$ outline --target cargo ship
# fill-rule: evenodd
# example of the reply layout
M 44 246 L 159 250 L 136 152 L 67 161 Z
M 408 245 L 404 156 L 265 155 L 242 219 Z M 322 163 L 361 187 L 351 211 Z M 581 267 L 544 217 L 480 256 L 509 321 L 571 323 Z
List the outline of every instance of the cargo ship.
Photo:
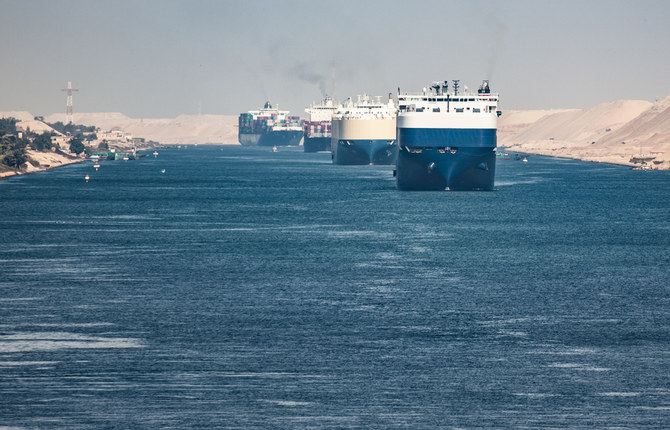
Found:
M 304 152 L 308 152 L 331 151 L 331 139 L 332 115 L 337 109 L 332 99 L 327 95 L 320 104 L 312 104 L 305 111 L 309 116 L 308 120 L 303 121 L 304 128 L 303 139 L 303 144 Z
M 358 96 L 356 103 L 349 99 L 339 107 L 333 116 L 331 143 L 332 159 L 334 164 L 343 165 L 395 164 L 397 155 L 396 138 L 396 116 L 397 110 L 391 94 L 389 94 L 389 99 L 387 103 L 382 102 L 380 96 L 373 98 L 366 95 Z
M 299 145 L 302 138 L 303 132 L 302 120 L 296 116 L 289 116 L 289 111 L 280 111 L 277 107 L 273 107 L 268 100 L 262 109 L 249 111 L 240 115 L 238 120 L 239 130 L 238 138 L 241 145 L 246 146 L 295 146 Z
M 438 82 L 418 93 L 398 93 L 398 112 L 397 123 L 398 155 L 395 173 L 397 188 L 401 190 L 491 190 L 494 186 L 497 138 L 497 118 L 502 114 L 498 109 L 498 94 L 490 91 L 489 82 L 485 80 L 476 92 L 460 91 L 458 79 L 454 81 L 450 92 L 447 81 Z

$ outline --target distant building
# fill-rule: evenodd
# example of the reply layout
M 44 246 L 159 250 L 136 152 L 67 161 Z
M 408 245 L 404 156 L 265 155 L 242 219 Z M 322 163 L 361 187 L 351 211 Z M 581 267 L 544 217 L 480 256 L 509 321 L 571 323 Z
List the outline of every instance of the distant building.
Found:
M 52 135 L 51 138 L 51 142 L 53 146 L 57 146 L 61 148 L 65 148 L 68 145 L 71 138 L 67 136 L 61 135 L 63 134 L 59 134 L 57 135 Z
M 122 144 L 127 143 L 132 141 L 132 135 L 129 134 L 117 127 L 110 130 L 97 133 L 98 140 L 106 140 L 110 144 Z

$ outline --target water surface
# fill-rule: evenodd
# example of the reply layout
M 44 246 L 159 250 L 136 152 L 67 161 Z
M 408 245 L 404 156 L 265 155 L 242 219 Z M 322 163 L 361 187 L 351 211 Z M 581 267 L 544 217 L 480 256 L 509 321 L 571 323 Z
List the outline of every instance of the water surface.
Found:
M 333 166 L 327 153 L 307 154 L 296 148 L 269 149 L 203 146 L 161 151 L 157 158 L 104 163 L 97 173 L 89 162 L 0 181 L 0 426 L 23 428 L 499 428 L 664 428 L 670 420 L 670 173 L 635 171 L 622 167 L 538 157 L 527 163 L 498 160 L 495 192 L 398 192 L 389 166 Z

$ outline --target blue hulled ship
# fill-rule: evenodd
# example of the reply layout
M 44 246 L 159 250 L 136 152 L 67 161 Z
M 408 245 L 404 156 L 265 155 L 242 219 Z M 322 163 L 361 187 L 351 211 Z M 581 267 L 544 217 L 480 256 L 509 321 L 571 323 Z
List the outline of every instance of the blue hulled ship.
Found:
M 459 81 L 455 80 L 451 92 L 446 81 L 436 83 L 417 94 L 398 92 L 397 134 L 398 152 L 395 175 L 398 189 L 403 190 L 490 190 L 494 188 L 497 136 L 497 119 L 501 113 L 498 109 L 498 95 L 491 92 L 488 81 L 484 81 L 477 92 L 459 91 Z
M 273 107 L 268 100 L 262 109 L 249 111 L 241 114 L 238 119 L 238 127 L 239 125 L 238 137 L 240 144 L 244 146 L 298 146 L 303 136 L 303 129 L 302 120 L 296 116 L 289 116 L 289 111 L 280 111 L 277 107 Z
M 303 121 L 304 129 L 303 147 L 305 152 L 331 151 L 331 139 L 332 115 L 337 109 L 333 101 L 329 96 L 325 96 L 320 104 L 312 104 L 305 111 L 309 116 L 307 120 Z
M 396 107 L 390 93 L 388 102 L 382 102 L 380 97 L 371 98 L 365 95 L 359 96 L 355 103 L 350 98 L 338 108 L 332 118 L 332 128 L 331 145 L 333 164 L 343 165 L 395 164 L 397 152 L 396 139 Z

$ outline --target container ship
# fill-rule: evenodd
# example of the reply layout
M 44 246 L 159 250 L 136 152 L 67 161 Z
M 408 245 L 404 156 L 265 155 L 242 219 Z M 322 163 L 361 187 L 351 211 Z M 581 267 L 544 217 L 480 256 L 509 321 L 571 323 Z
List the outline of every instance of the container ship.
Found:
M 331 137 L 332 115 L 337 109 L 330 97 L 326 96 L 320 104 L 312 104 L 305 111 L 309 116 L 308 120 L 303 121 L 304 126 L 303 141 L 304 152 L 308 152 L 331 151 Z
M 477 92 L 459 91 L 459 80 L 454 80 L 451 92 L 446 81 L 436 83 L 419 93 L 398 93 L 398 110 L 397 123 L 398 155 L 395 173 L 397 188 L 401 190 L 491 190 L 494 186 L 497 138 L 497 118 L 502 114 L 498 109 L 498 94 L 491 92 L 488 81 L 484 80 Z
M 343 165 L 395 164 L 397 155 L 396 138 L 396 117 L 397 109 L 390 93 L 388 103 L 382 102 L 379 96 L 373 99 L 367 95 L 358 96 L 358 100 L 354 102 L 349 98 L 333 115 L 332 124 L 331 148 L 333 163 Z
M 238 136 L 240 144 L 244 146 L 252 146 L 256 145 L 261 146 L 295 146 L 299 145 L 302 138 L 303 132 L 302 120 L 296 116 L 289 116 L 289 111 L 280 111 L 267 101 L 262 109 L 250 111 L 240 114 L 239 119 L 239 134 Z

